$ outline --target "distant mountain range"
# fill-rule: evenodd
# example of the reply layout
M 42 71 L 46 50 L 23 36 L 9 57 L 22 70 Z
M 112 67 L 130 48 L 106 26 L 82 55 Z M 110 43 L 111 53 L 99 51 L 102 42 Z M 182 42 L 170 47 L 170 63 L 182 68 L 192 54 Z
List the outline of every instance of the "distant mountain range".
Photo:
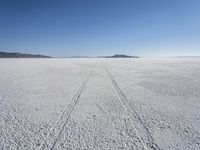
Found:
M 38 55 L 31 54 L 27 54 L 15 52 L 14 53 L 6 52 L 0 52 L 0 58 L 51 58 L 51 56 L 42 55 L 38 54 Z M 121 54 L 115 54 L 117 55 L 109 56 L 101 56 L 97 57 L 83 56 L 78 56 L 62 57 L 54 57 L 57 58 L 140 58 L 137 56 L 132 56 Z
M 106 56 L 103 58 L 140 58 L 137 56 L 130 56 L 122 54 L 115 54 L 117 55 L 110 56 Z
M 40 55 L 27 54 L 21 53 L 12 53 L 4 52 L 0 52 L 0 58 L 52 58 L 50 56 Z
M 115 54 L 117 55 L 109 56 L 100 56 L 96 57 L 86 56 L 77 56 L 63 57 L 66 58 L 140 58 L 137 56 L 130 56 L 122 54 Z

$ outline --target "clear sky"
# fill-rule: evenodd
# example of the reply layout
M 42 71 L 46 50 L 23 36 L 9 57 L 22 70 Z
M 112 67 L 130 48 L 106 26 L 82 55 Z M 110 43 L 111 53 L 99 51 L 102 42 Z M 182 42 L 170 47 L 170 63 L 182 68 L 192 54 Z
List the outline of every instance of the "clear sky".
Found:
M 121 54 L 135 55 L 149 57 L 156 56 L 200 56 L 200 0 L 0 0 L 0 51 L 13 52 L 20 52 L 37 54 L 39 53 L 54 56 L 73 56 L 77 55 L 92 56 Z

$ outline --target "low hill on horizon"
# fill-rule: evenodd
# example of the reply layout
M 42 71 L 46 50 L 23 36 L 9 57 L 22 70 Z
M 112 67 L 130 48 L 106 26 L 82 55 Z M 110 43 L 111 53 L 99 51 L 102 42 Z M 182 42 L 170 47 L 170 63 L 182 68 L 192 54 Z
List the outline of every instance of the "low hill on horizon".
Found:
M 140 58 L 137 56 L 132 56 L 121 54 L 115 54 L 117 55 L 110 56 L 106 56 L 103 58 Z
M 36 54 L 38 55 L 30 54 L 18 53 L 16 52 L 12 53 L 8 52 L 10 53 L 6 52 L 0 52 L 0 58 L 52 58 L 49 56 L 44 55 Z

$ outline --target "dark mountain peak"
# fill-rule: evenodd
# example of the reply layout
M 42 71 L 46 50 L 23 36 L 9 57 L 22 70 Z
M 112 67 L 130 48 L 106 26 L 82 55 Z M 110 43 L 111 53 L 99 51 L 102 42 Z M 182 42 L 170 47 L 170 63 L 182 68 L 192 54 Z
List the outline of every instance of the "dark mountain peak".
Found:
M 116 54 L 112 56 L 107 56 L 104 58 L 140 58 L 137 56 L 132 56 L 121 54 Z
M 1 52 L 0 53 L 0 58 L 52 58 L 50 56 L 40 55 L 27 54 L 14 52 L 15 53 Z

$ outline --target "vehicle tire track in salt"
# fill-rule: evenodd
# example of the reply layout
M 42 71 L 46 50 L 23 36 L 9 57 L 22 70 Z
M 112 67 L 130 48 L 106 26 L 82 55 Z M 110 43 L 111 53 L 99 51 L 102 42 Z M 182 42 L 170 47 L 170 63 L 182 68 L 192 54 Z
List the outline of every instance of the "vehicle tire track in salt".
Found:
M 116 92 L 120 99 L 123 103 L 126 109 L 130 116 L 130 119 L 132 123 L 135 128 L 135 129 L 138 133 L 138 137 L 139 135 L 141 139 L 141 142 L 144 142 L 145 146 L 146 147 L 147 147 L 154 150 L 161 150 L 161 148 L 156 144 L 155 140 L 151 134 L 149 130 L 145 125 L 134 108 L 133 107 L 122 91 L 105 65 L 103 65 L 109 77 Z
M 54 148 L 62 133 L 68 121 L 70 116 L 76 105 L 77 104 L 80 97 L 87 83 L 93 72 L 95 65 L 94 65 L 91 70 L 89 74 L 83 82 L 82 84 L 76 93 L 73 97 L 71 101 L 66 107 L 62 113 L 58 118 L 58 119 L 55 123 L 50 130 L 50 131 L 46 138 L 43 142 L 38 149 L 41 150 L 49 149 L 53 149 Z

